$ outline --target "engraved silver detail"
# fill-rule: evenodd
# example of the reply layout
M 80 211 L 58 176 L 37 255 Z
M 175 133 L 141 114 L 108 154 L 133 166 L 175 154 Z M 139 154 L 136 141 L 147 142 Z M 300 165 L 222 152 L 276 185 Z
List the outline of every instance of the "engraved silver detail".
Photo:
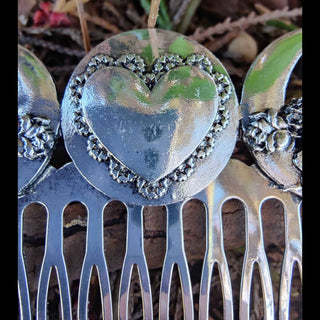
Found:
M 28 159 L 33 160 L 48 155 L 48 151 L 53 147 L 54 143 L 54 133 L 51 128 L 50 125 L 51 120 L 43 117 L 29 115 L 29 113 L 18 118 L 18 157 L 24 157 Z
M 71 98 L 76 108 L 74 112 L 74 124 L 78 133 L 82 136 L 87 137 L 87 151 L 92 158 L 100 162 L 106 162 L 109 174 L 113 179 L 119 183 L 135 183 L 138 192 L 148 199 L 157 199 L 163 196 L 172 182 L 178 182 L 185 181 L 192 173 L 195 169 L 196 161 L 204 159 L 211 153 L 214 147 L 216 136 L 229 124 L 229 112 L 225 107 L 225 103 L 229 100 L 232 93 L 232 88 L 229 79 L 223 74 L 215 71 L 210 60 L 203 55 L 194 54 L 183 60 L 179 55 L 173 54 L 164 55 L 156 59 L 150 72 L 146 72 L 146 66 L 142 58 L 134 54 L 129 54 L 123 55 L 116 59 L 112 57 L 102 54 L 96 54 L 89 62 L 85 70 L 82 74 L 76 76 L 71 80 L 70 89 Z M 119 162 L 98 140 L 98 139 L 91 131 L 83 116 L 80 102 L 81 100 L 83 88 L 88 78 L 96 71 L 101 68 L 111 66 L 116 66 L 125 68 L 138 75 L 145 83 L 151 91 L 160 78 L 171 69 L 185 65 L 189 65 L 197 67 L 203 70 L 212 77 L 217 87 L 219 98 L 220 100 L 217 115 L 210 129 L 203 140 L 189 158 L 184 161 L 180 166 L 167 176 L 155 182 L 150 182 L 144 179 Z
M 244 135 L 244 139 L 252 148 L 253 152 L 262 152 L 270 155 L 276 151 L 288 152 L 292 158 L 292 163 L 300 172 L 300 183 L 302 183 L 302 112 L 302 98 L 298 99 L 292 99 L 289 104 L 283 106 L 278 112 L 272 109 L 267 109 L 263 112 L 259 112 L 249 115 L 249 123 L 248 128 Z
M 301 147 L 295 145 L 300 142 L 302 135 L 302 98 L 298 99 L 292 99 L 289 104 L 282 107 L 279 112 L 272 109 L 268 109 L 262 112 L 253 113 L 249 117 L 249 123 L 248 128 L 244 135 L 245 141 L 251 145 L 254 151 L 269 153 L 273 153 L 277 150 L 291 150 L 296 147 L 301 149 Z

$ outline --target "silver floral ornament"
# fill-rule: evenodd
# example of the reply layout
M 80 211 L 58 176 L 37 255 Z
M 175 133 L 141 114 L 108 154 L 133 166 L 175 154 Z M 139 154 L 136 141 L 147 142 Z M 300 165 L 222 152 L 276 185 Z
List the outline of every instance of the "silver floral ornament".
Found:
M 25 48 L 19 45 L 18 48 L 18 173 L 18 189 L 19 195 L 23 195 L 37 180 L 48 165 L 54 146 L 55 139 L 58 133 L 60 116 L 59 105 L 57 99 L 56 88 L 50 75 L 40 60 L 31 52 Z
M 285 106 L 285 93 L 291 72 L 302 54 L 302 33 L 300 29 L 289 33 L 279 38 L 262 51 L 253 63 L 249 70 L 245 80 L 242 93 L 241 104 L 243 117 L 242 119 L 243 137 L 261 170 L 265 173 L 281 188 L 286 191 L 290 191 L 301 196 L 302 187 L 302 99 L 293 99 Z

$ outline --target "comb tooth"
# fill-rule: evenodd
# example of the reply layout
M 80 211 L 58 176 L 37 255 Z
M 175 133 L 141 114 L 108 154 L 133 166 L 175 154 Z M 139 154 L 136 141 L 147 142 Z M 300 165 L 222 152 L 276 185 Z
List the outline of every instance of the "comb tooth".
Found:
M 272 284 L 271 276 L 265 251 L 263 250 L 258 260 L 259 261 L 258 263 L 261 281 L 262 290 L 263 294 L 264 306 L 264 311 L 265 319 L 274 319 L 274 302 Z
M 280 288 L 279 295 L 279 320 L 288 320 L 289 318 L 290 293 L 292 276 L 292 272 L 293 268 L 294 260 L 290 252 L 286 251 L 284 256 L 283 261 L 281 276 Z
M 232 320 L 233 318 L 233 305 L 232 290 L 229 269 L 225 256 L 224 251 L 223 252 L 224 259 L 219 263 L 218 263 L 220 278 L 221 285 L 223 297 L 223 301 L 224 305 L 223 304 L 224 318 L 225 320 L 229 319 Z
M 265 319 L 274 319 L 274 301 L 273 294 L 272 281 L 269 267 L 265 249 L 264 250 L 263 230 L 261 213 L 262 203 L 264 202 L 264 198 L 260 204 L 257 217 L 257 221 L 259 224 L 259 230 L 261 237 L 261 241 L 259 242 L 259 246 L 257 246 L 257 260 L 259 268 L 264 304 L 264 311 Z
M 258 172 L 255 168 L 246 166 L 240 162 L 231 160 L 227 168 L 220 174 L 215 183 L 214 188 L 221 197 L 230 198 L 236 198 L 242 201 L 245 209 L 246 241 L 246 250 L 243 263 L 240 293 L 240 307 L 239 314 L 240 320 L 250 319 L 250 293 L 254 264 L 258 264 L 264 301 L 264 315 L 265 319 L 274 319 L 274 303 L 273 298 L 272 283 L 266 255 L 264 248 L 261 215 L 261 206 L 264 200 L 271 197 L 281 198 L 284 194 L 280 191 L 274 188 L 269 188 L 269 181 Z
M 239 319 L 243 320 L 246 319 L 250 319 L 250 292 L 252 276 L 253 271 L 254 261 L 246 259 L 244 262 L 244 264 L 242 272 L 240 298 L 240 304 Z
M 118 304 L 119 310 L 118 309 L 119 319 L 123 320 L 128 319 L 128 306 L 129 298 L 130 282 L 132 274 L 133 267 L 134 265 L 129 263 L 129 259 L 125 260 L 122 269 L 121 278 L 121 282 L 119 294 L 119 302 Z
M 167 224 L 166 247 L 167 248 L 162 273 L 160 288 L 159 307 L 159 319 L 162 320 L 169 319 L 169 307 L 170 289 L 172 278 L 172 274 L 174 265 L 177 264 L 181 283 L 184 312 L 184 320 L 194 320 L 193 300 L 191 282 L 186 256 L 184 248 L 183 231 L 182 215 L 183 201 L 175 204 L 167 205 Z
M 27 278 L 26 271 L 23 254 L 23 217 L 24 205 L 23 201 L 19 201 L 18 204 L 18 292 L 19 298 L 20 314 L 20 318 L 26 320 L 31 320 L 31 316 L 30 303 L 28 283 Z
M 88 319 L 88 304 L 91 274 L 93 266 L 96 266 L 98 274 L 99 282 L 101 293 L 102 313 L 103 319 L 112 319 L 112 308 L 110 284 L 107 265 L 105 260 L 104 251 L 103 217 L 104 207 L 105 201 L 90 201 L 89 198 L 86 202 L 88 210 L 87 238 L 86 241 L 86 251 L 81 273 L 80 277 L 79 290 L 78 317 L 80 319 Z
M 217 259 L 209 260 L 205 261 L 203 266 L 202 273 L 200 288 L 199 307 L 199 320 L 207 320 L 209 317 L 208 313 L 209 309 L 210 290 L 212 274 L 215 263 L 217 264 L 219 271 L 220 280 L 223 298 L 223 316 L 225 320 L 233 320 L 233 303 L 231 282 L 229 270 L 227 263 L 223 260 Z
M 121 276 L 119 298 L 119 319 L 128 319 L 128 306 L 130 283 L 133 266 L 136 265 L 138 269 L 142 296 L 144 319 L 149 320 L 153 320 L 153 311 L 151 287 L 149 274 L 146 259 L 144 252 L 143 223 L 143 207 L 135 206 L 131 206 L 127 205 L 127 230 L 126 251 Z
M 246 250 L 243 265 L 240 294 L 240 319 L 250 319 L 250 295 L 254 264 L 257 263 L 261 280 L 261 285 L 263 294 L 264 306 L 264 315 L 265 319 L 274 319 L 274 305 L 271 278 L 264 246 L 261 216 L 261 203 L 257 202 L 249 202 L 248 198 L 244 200 L 251 205 L 249 206 L 245 205 L 246 213 Z
M 279 320 L 285 320 L 289 319 L 290 294 L 293 266 L 296 261 L 299 268 L 301 283 L 302 281 L 302 240 L 301 221 L 300 214 L 301 206 L 301 202 L 297 204 L 298 201 L 294 197 L 288 196 L 285 202 L 285 249 L 284 257 L 282 267 L 280 284 L 279 299 Z
M 51 271 L 54 266 L 56 270 L 60 292 L 60 299 L 63 319 L 72 319 L 71 312 L 71 302 L 69 286 L 67 272 L 63 252 L 63 208 L 47 203 L 47 224 L 45 248 L 45 253 L 40 271 L 38 288 L 37 299 L 37 319 L 46 319 L 47 307 L 47 295 Z
M 79 286 L 78 308 L 77 313 L 78 311 L 78 318 L 81 319 L 87 319 L 88 310 L 88 306 L 89 290 L 91 274 L 93 265 L 91 263 L 87 263 L 87 259 L 86 258 L 82 267 Z
M 230 276 L 223 246 L 223 233 L 221 217 L 221 209 L 224 202 L 231 198 L 238 198 L 243 202 L 246 210 L 246 251 L 244 259 L 240 297 L 240 319 L 249 319 L 250 305 L 250 291 L 254 264 L 258 263 L 264 300 L 264 311 L 265 319 L 271 319 L 275 317 L 270 273 L 264 248 L 261 215 L 261 206 L 265 199 L 272 197 L 283 201 L 285 211 L 285 240 L 286 246 L 283 261 L 279 294 L 279 319 L 285 320 L 289 319 L 290 292 L 293 264 L 297 262 L 301 277 L 302 265 L 302 237 L 300 213 L 300 198 L 268 186 L 268 181 L 251 168 L 232 160 L 228 168 L 209 186 L 195 197 L 202 201 L 206 208 L 206 250 L 200 287 L 199 319 L 207 319 L 212 271 L 215 263 L 218 265 L 224 302 L 224 319 L 233 319 L 232 295 Z M 47 208 L 47 224 L 45 252 L 39 278 L 37 298 L 37 319 L 46 319 L 47 294 L 52 267 L 56 269 L 59 285 L 63 319 L 71 319 L 71 304 L 67 273 L 63 253 L 63 208 L 72 201 L 82 201 L 88 208 L 88 217 L 86 251 L 79 283 L 78 319 L 87 319 L 88 293 L 92 267 L 97 267 L 102 298 L 103 310 L 103 317 L 110 320 L 113 316 L 108 271 L 104 255 L 103 236 L 103 210 L 108 199 L 92 188 L 87 183 L 76 171 L 73 165 L 52 173 L 53 176 L 41 183 L 33 194 L 20 198 L 18 204 L 18 283 L 21 319 L 31 319 L 30 304 L 26 272 L 22 250 L 23 228 L 23 212 L 26 205 L 31 202 L 42 202 Z M 192 320 L 194 316 L 192 291 L 189 271 L 184 248 L 182 217 L 183 202 L 167 206 L 167 248 L 160 286 L 159 313 L 159 320 L 169 319 L 169 301 L 173 267 L 177 264 L 180 275 L 184 308 L 184 319 Z M 119 319 L 127 319 L 128 298 L 132 267 L 138 265 L 144 309 L 144 319 L 153 320 L 150 281 L 143 245 L 143 207 L 128 205 L 127 234 L 127 246 L 120 286 Z M 59 182 L 65 187 L 52 191 L 52 186 Z
M 202 192 L 197 197 L 205 204 L 206 212 L 206 251 L 204 259 L 200 288 L 199 307 L 199 319 L 204 320 L 208 319 L 211 280 L 214 264 L 218 264 L 223 300 L 224 319 L 233 320 L 233 303 L 231 283 L 230 275 L 224 249 L 223 238 L 222 217 L 221 219 L 223 201 L 224 203 L 226 196 L 227 196 L 219 184 L 212 183 Z

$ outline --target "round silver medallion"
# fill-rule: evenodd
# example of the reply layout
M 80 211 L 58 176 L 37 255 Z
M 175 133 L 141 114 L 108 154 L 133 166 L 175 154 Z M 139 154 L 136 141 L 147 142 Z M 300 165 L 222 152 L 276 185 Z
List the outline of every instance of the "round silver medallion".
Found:
M 237 97 L 227 72 L 219 61 L 212 53 L 202 46 L 182 35 L 174 32 L 154 29 L 144 29 L 122 33 L 106 40 L 89 52 L 75 69 L 67 86 L 62 104 L 62 129 L 67 150 L 80 172 L 93 186 L 112 198 L 138 205 L 157 205 L 173 203 L 192 196 L 200 191 L 216 178 L 227 163 L 232 153 L 236 139 L 239 118 Z
M 19 45 L 18 48 L 18 173 L 18 192 L 23 193 L 26 188 L 33 184 L 43 171 L 49 161 L 54 146 L 55 138 L 58 132 L 60 117 L 60 110 L 57 98 L 56 89 L 50 74 L 40 60 L 31 52 L 25 48 Z

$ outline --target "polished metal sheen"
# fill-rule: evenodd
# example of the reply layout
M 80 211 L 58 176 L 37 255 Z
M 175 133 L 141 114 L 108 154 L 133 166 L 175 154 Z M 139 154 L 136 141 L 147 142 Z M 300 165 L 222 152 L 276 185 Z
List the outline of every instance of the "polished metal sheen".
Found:
M 240 107 L 230 79 L 225 69 L 215 56 L 202 46 L 177 33 L 154 29 L 129 31 L 113 37 L 100 44 L 84 57 L 73 73 L 66 89 L 62 105 L 61 123 L 64 141 L 72 161 L 58 170 L 48 164 L 59 126 L 59 110 L 54 86 L 49 74 L 33 55 L 25 49 L 19 47 L 19 90 L 18 135 L 19 179 L 18 224 L 18 288 L 21 319 L 48 319 L 47 296 L 51 271 L 55 269 L 59 284 L 62 319 L 88 319 L 89 290 L 91 275 L 94 265 L 98 271 L 103 319 L 129 319 L 129 289 L 133 267 L 137 266 L 139 272 L 144 319 L 154 319 L 151 286 L 144 248 L 143 208 L 147 205 L 164 205 L 167 213 L 166 252 L 163 264 L 159 298 L 159 320 L 169 320 L 170 290 L 174 265 L 178 267 L 181 283 L 184 314 L 184 319 L 193 320 L 197 302 L 199 320 L 209 320 L 210 285 L 214 266 L 218 266 L 223 298 L 223 315 L 225 320 L 250 318 L 251 283 L 255 263 L 259 269 L 263 295 L 265 319 L 289 319 L 290 294 L 293 265 L 297 263 L 302 278 L 301 184 L 302 166 L 301 138 L 302 132 L 302 99 L 295 99 L 284 104 L 285 90 L 291 71 L 301 54 L 301 30 L 288 33 L 265 49 L 250 68 L 244 85 Z M 77 314 L 72 316 L 72 304 L 63 246 L 63 210 L 73 201 L 80 201 L 87 209 L 86 249 L 80 277 Z M 246 248 L 241 279 L 239 316 L 234 314 L 233 290 L 223 242 L 222 205 L 231 198 L 239 199 L 243 204 L 245 211 Z M 32 314 L 23 247 L 23 216 L 25 208 L 33 202 L 45 205 L 47 216 L 45 249 L 38 283 L 36 313 Z M 127 227 L 126 250 L 120 279 L 118 303 L 112 301 L 109 276 L 104 246 L 103 213 L 110 200 L 123 201 L 127 210 Z M 201 277 L 199 300 L 194 302 L 189 269 L 184 246 L 182 211 L 184 204 L 190 199 L 198 199 L 204 204 L 206 215 L 206 248 Z M 280 200 L 284 206 L 285 224 L 285 249 L 279 291 L 279 315 L 275 314 L 272 280 L 264 246 L 261 210 L 263 203 L 272 198 Z M 258 163 L 251 166 L 230 158 L 237 136 L 240 108 L 242 112 L 242 136 Z
M 43 64 L 33 53 L 19 45 L 18 48 L 18 173 L 18 194 L 23 195 L 32 184 L 38 179 L 48 163 L 54 146 L 54 142 L 58 131 L 60 120 L 60 111 L 56 93 L 56 88 L 50 75 Z
M 285 97 L 286 89 L 291 73 L 302 54 L 302 36 L 301 29 L 281 37 L 265 48 L 255 60 L 247 74 L 243 87 L 241 102 L 243 116 L 242 121 L 244 133 L 244 139 L 261 169 L 280 187 L 285 191 L 290 191 L 302 196 L 302 98 L 292 100 L 285 104 Z
M 126 32 L 107 39 L 91 51 L 78 65 L 71 76 L 62 104 L 62 128 L 67 149 L 74 162 L 82 174 L 90 183 L 108 196 L 131 204 L 142 205 L 161 205 L 180 201 L 198 192 L 210 183 L 221 171 L 230 157 L 235 144 L 239 118 L 239 109 L 236 95 L 227 72 L 215 56 L 204 47 L 179 34 L 163 30 L 148 29 Z

